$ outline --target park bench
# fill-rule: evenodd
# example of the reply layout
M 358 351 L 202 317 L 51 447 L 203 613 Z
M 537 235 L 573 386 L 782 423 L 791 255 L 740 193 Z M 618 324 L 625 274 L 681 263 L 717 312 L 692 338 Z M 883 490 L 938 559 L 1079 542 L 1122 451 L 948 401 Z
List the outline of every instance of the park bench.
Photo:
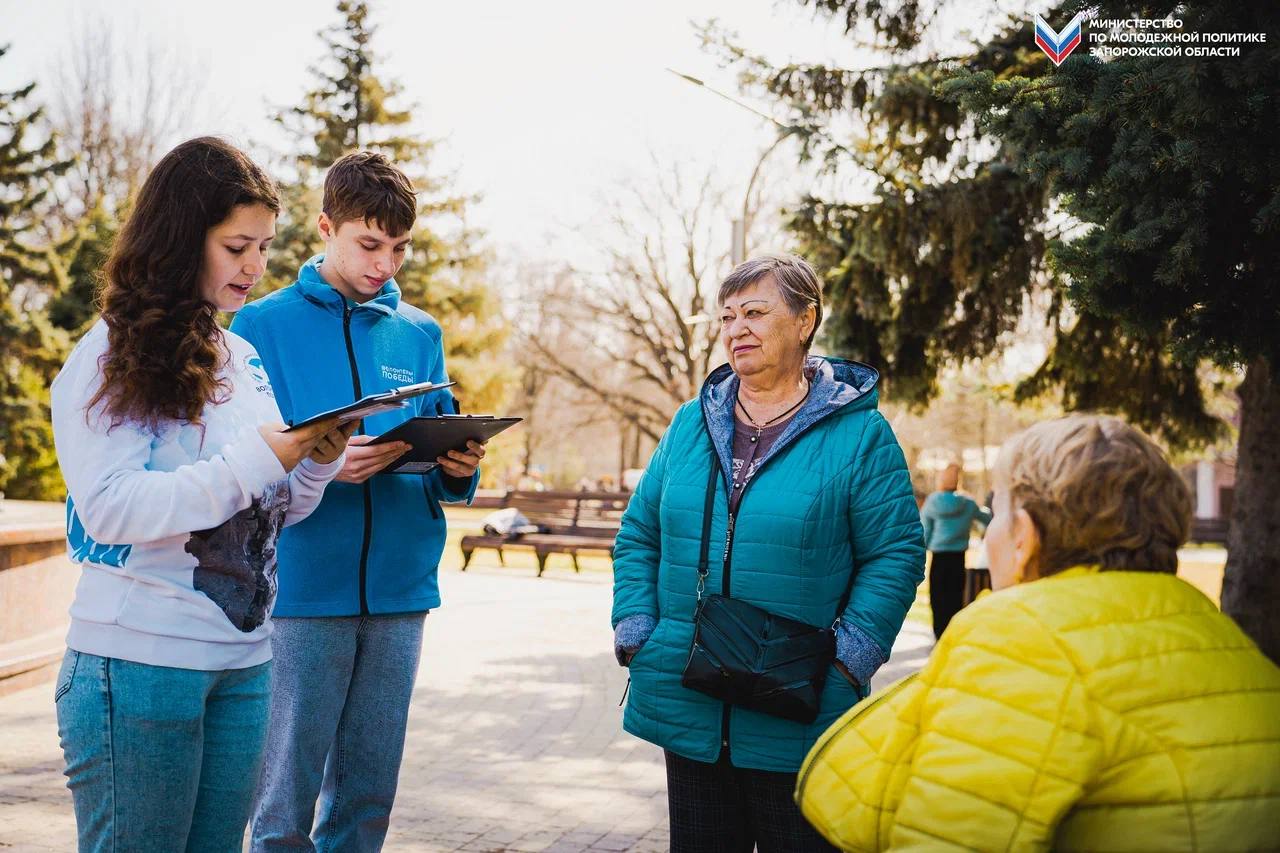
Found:
M 537 558 L 539 578 L 543 575 L 548 557 L 554 553 L 569 554 L 576 571 L 580 571 L 578 553 L 605 553 L 611 557 L 622 514 L 631 495 L 625 493 L 550 491 L 511 491 L 504 497 L 503 507 L 515 507 L 539 530 L 535 533 L 500 535 L 487 533 L 463 536 L 460 545 L 463 556 L 462 571 L 466 570 L 474 551 L 480 548 L 491 548 L 497 551 L 500 564 L 505 566 L 504 549 L 532 550 Z
M 1192 521 L 1189 541 L 1210 544 L 1226 544 L 1229 530 L 1229 519 L 1223 518 L 1197 518 Z

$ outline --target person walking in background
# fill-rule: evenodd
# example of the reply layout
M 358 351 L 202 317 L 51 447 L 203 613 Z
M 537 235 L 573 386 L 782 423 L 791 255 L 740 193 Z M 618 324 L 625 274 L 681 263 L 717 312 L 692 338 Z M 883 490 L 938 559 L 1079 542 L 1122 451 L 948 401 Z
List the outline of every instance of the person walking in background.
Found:
M 962 468 L 953 462 L 938 475 L 937 490 L 927 498 L 921 510 L 925 546 L 931 553 L 929 572 L 929 592 L 935 638 L 940 638 L 953 617 L 961 609 L 965 582 L 965 558 L 974 521 L 985 524 L 991 520 L 991 511 L 978 506 L 971 498 L 957 493 Z
M 349 431 L 333 420 L 286 432 L 270 384 L 254 347 L 216 323 L 217 311 L 238 311 L 263 272 L 280 204 L 273 182 L 241 152 L 219 139 L 199 138 L 181 144 L 162 159 L 147 178 L 105 265 L 102 317 L 82 338 L 51 386 L 53 427 L 58 460 L 67 486 L 67 532 L 70 555 L 83 569 L 73 602 L 67 652 L 54 689 L 59 731 L 82 851 L 239 851 L 262 762 L 271 680 L 270 615 L 276 592 L 276 541 L 281 528 L 305 519 L 340 468 Z
M 710 373 L 698 398 L 683 404 L 657 447 L 623 517 L 615 547 L 614 624 L 616 656 L 631 671 L 624 729 L 665 749 L 671 840 L 674 853 L 723 850 L 797 853 L 831 849 L 800 816 L 792 797 L 796 772 L 806 751 L 826 726 L 868 692 L 871 675 L 885 662 L 924 573 L 919 518 L 904 457 L 890 426 L 877 409 L 877 371 L 861 363 L 807 354 L 822 316 L 820 280 L 809 264 L 794 256 L 762 256 L 736 267 L 720 286 L 721 336 L 730 362 Z M 777 635 L 834 628 L 835 661 L 818 659 L 824 677 L 807 722 L 752 708 L 685 686 L 699 608 L 712 593 L 721 601 L 740 600 L 767 612 Z M 783 694 L 796 680 L 787 670 L 757 679 L 760 684 L 781 681 L 771 695 Z
M 922 670 L 862 703 L 831 728 L 807 758 L 796 793 L 805 814 L 829 840 L 847 850 L 1105 850 L 1133 852 L 1278 850 L 1280 834 L 1280 670 L 1234 622 L 1196 588 L 1177 577 L 1178 551 L 1189 535 L 1192 504 L 1187 485 L 1148 438 L 1116 417 L 1077 415 L 1036 425 L 1006 442 L 994 470 L 994 518 L 986 533 L 994 591 L 959 613 Z

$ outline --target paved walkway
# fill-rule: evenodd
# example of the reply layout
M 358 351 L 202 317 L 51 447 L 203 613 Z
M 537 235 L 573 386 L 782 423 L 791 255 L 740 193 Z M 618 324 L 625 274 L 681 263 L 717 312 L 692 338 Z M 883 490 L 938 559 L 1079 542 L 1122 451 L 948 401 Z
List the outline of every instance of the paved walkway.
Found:
M 621 732 L 619 702 L 627 676 L 612 658 L 608 615 L 612 579 L 608 573 L 551 571 L 539 581 L 530 570 L 479 568 L 441 573 L 445 607 L 428 618 L 421 671 L 415 695 L 399 794 L 386 847 L 387 851 L 659 851 L 667 849 L 665 782 L 660 750 Z M 0 851 L 69 851 L 76 846 L 70 795 L 65 788 L 52 704 L 52 684 L 0 698 Z M 927 655 L 931 638 L 927 630 L 909 621 L 891 662 L 875 680 L 881 685 L 917 668 Z

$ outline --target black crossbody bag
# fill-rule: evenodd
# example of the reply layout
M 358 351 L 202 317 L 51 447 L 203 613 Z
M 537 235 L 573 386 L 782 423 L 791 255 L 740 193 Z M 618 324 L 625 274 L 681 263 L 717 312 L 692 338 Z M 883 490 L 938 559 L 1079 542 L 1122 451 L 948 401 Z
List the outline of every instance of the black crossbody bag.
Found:
M 694 618 L 694 635 L 682 679 L 683 686 L 738 706 L 801 723 L 812 723 L 818 715 L 824 684 L 836 654 L 834 624 L 846 608 L 851 592 L 853 575 L 839 605 L 832 627 L 817 627 L 777 615 L 744 601 L 716 594 L 703 595 L 709 571 L 708 560 L 710 533 L 719 466 L 713 458 L 706 496 L 698 569 L 698 598 Z

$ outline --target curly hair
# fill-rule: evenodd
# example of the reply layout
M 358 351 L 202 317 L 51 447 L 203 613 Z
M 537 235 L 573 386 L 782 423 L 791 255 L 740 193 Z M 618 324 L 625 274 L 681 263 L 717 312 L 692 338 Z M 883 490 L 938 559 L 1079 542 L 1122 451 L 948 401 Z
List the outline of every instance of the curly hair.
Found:
M 101 402 L 113 426 L 129 420 L 156 429 L 164 421 L 199 423 L 206 404 L 224 402 L 231 389 L 219 375 L 229 357 L 216 321 L 217 308 L 204 299 L 198 287 L 207 231 L 225 220 L 238 205 L 261 204 L 277 214 L 282 206 L 274 182 L 239 149 L 214 137 L 201 137 L 179 144 L 156 165 L 142 186 L 131 214 L 116 240 L 104 268 L 103 285 L 99 298 L 102 316 L 108 327 L 108 348 L 100 363 L 103 382 L 87 408 L 91 410 Z
M 1176 573 L 1178 549 L 1189 536 L 1192 504 L 1188 487 L 1150 438 L 1117 417 L 1079 414 L 1037 424 L 1006 441 L 994 468 L 994 482 L 1008 490 L 1012 507 L 1025 509 L 1041 535 L 1040 576 L 1046 576 L 1077 565 L 1099 565 L 1102 569 Z

